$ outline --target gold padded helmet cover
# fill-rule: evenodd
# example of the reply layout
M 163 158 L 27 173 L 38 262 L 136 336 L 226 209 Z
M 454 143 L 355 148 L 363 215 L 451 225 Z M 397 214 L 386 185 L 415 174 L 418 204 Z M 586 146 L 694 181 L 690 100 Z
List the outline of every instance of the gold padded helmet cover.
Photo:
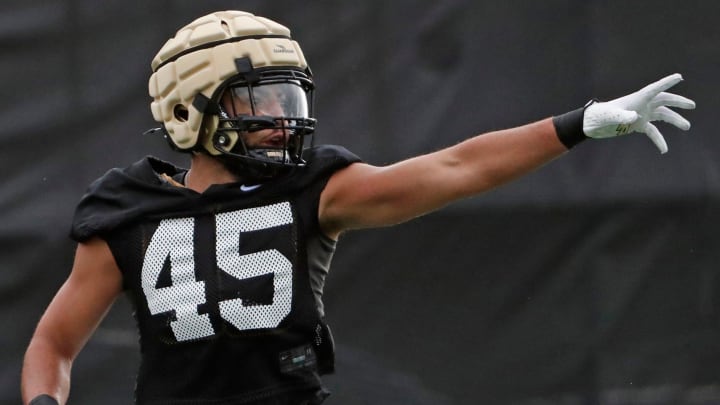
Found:
M 193 107 L 193 100 L 199 92 L 209 99 L 216 95 L 219 86 L 238 74 L 235 59 L 249 57 L 254 68 L 273 67 L 294 67 L 306 70 L 307 64 L 299 45 L 290 38 L 290 29 L 269 19 L 240 11 L 220 11 L 201 17 L 180 29 L 173 38 L 169 39 L 156 55 L 152 62 L 153 73 L 149 80 L 149 93 L 152 98 L 151 111 L 155 120 L 163 125 L 167 134 L 179 150 L 192 150 L 199 142 L 212 155 L 221 154 L 212 145 L 211 136 L 217 128 L 218 116 L 207 115 Z M 238 140 L 234 137 L 229 148 Z

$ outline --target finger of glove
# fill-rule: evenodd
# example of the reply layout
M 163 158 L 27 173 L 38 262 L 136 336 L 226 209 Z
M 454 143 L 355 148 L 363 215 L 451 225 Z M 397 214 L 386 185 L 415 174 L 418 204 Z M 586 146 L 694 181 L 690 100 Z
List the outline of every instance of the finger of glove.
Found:
M 635 93 L 637 95 L 638 95 L 643 102 L 647 102 L 654 98 L 658 94 L 672 87 L 684 79 L 682 77 L 679 73 L 676 73 L 665 77 L 657 81 L 646 86 Z
M 666 107 L 662 106 L 654 110 L 650 117 L 650 121 L 654 121 L 659 120 L 666 122 L 680 129 L 685 131 L 689 130 L 691 125 L 689 121 L 683 117 L 678 113 Z
M 661 92 L 653 98 L 650 103 L 650 107 L 654 109 L 659 106 L 664 106 L 680 108 L 685 109 L 693 109 L 697 106 L 694 101 L 690 99 L 673 93 Z
M 667 153 L 668 149 L 667 143 L 662 135 L 656 127 L 652 124 L 648 122 L 640 131 L 646 134 L 659 150 L 661 154 Z

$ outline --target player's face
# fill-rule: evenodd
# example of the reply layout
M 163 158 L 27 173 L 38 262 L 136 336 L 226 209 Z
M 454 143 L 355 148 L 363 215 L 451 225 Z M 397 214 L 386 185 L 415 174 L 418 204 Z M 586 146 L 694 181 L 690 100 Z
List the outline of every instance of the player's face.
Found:
M 222 96 L 221 101 L 222 106 L 231 118 L 243 115 L 248 115 L 278 117 L 285 116 L 280 100 L 274 92 L 267 89 L 260 88 L 256 88 L 253 94 L 255 102 L 255 112 L 253 113 L 249 97 L 247 93 L 247 88 L 241 87 L 228 89 Z M 242 133 L 243 139 L 246 146 L 251 149 L 256 148 L 284 148 L 290 131 L 279 128 L 270 128 L 257 131 Z

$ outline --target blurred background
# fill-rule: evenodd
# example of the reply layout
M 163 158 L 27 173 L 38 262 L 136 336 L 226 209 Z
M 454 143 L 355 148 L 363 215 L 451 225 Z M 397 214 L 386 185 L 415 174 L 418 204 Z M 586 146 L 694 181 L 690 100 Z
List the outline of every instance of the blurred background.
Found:
M 153 55 L 179 27 L 204 14 L 223 9 L 241 9 L 272 18 L 291 27 L 314 71 L 317 87 L 318 143 L 342 144 L 373 164 L 381 165 L 448 146 L 477 133 L 518 125 L 577 108 L 593 97 L 605 100 L 626 94 L 671 73 L 681 72 L 686 80 L 671 90 L 696 100 L 698 109 L 683 113 L 694 125 L 688 134 L 659 123 L 671 151 L 662 157 L 646 136 L 632 136 L 606 141 L 586 141 L 562 158 L 523 179 L 400 226 L 350 233 L 342 238 L 326 288 L 326 309 L 337 340 L 338 372 L 326 380 L 333 393 L 328 405 L 451 404 L 529 405 L 720 404 L 720 232 L 720 173 L 717 122 L 720 61 L 720 2 L 701 0 L 580 0 L 518 1 L 421 0 L 367 1 L 5 0 L 0 5 L 0 180 L 0 404 L 20 404 L 19 381 L 23 353 L 41 313 L 69 272 L 75 246 L 67 236 L 74 207 L 89 183 L 113 166 L 125 166 L 149 153 L 185 166 L 187 157 L 171 152 L 161 138 L 141 135 L 153 126 L 146 86 Z M 75 363 L 71 404 L 131 404 L 138 357 L 137 339 L 129 302 L 121 298 Z

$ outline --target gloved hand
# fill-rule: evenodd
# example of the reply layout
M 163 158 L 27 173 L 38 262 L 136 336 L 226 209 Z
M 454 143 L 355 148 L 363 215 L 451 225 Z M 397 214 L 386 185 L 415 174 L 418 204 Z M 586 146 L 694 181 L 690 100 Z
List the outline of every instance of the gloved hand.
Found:
M 663 92 L 683 80 L 682 76 L 676 73 L 655 82 L 629 95 L 606 102 L 595 102 L 586 107 L 583 119 L 583 130 L 586 136 L 593 138 L 605 138 L 618 136 L 636 132 L 645 133 L 658 148 L 662 154 L 669 150 L 662 135 L 652 121 L 664 121 L 684 130 L 689 130 L 690 122 L 668 107 L 675 107 L 685 109 L 695 109 L 695 102 L 687 98 L 674 94 Z

